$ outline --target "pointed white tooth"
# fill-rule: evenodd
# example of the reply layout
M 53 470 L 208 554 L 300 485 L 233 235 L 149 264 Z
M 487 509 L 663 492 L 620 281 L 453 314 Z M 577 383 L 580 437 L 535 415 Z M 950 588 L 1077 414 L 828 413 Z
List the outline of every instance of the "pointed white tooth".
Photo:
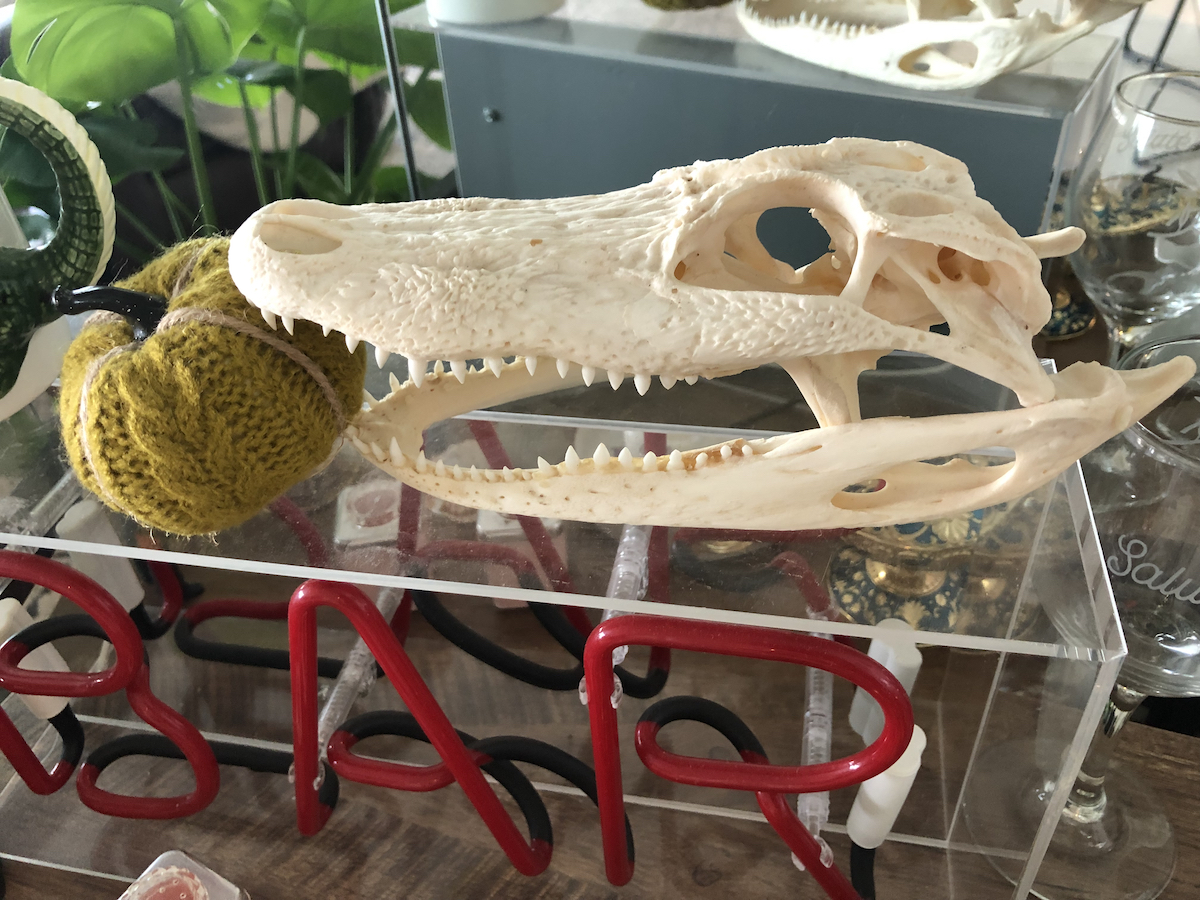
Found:
M 492 469 L 488 469 L 483 472 L 485 480 L 490 483 L 493 483 L 500 480 L 500 473 Z
M 381 462 L 387 459 L 387 454 L 379 444 L 375 442 L 371 442 L 369 445 L 370 450 L 377 460 Z
M 406 357 L 409 376 L 417 388 L 422 386 L 426 373 L 426 361 L 417 359 L 410 357 Z
M 390 352 L 377 345 L 374 349 L 374 354 L 377 365 L 379 368 L 383 368 L 390 356 Z
M 392 463 L 397 466 L 401 466 L 405 465 L 407 461 L 405 456 L 399 446 L 397 439 L 393 437 L 390 442 L 389 449 L 389 457 Z
M 535 376 L 539 360 L 537 356 L 528 355 L 524 358 L 527 370 L 530 376 Z
M 470 479 L 473 481 L 478 482 L 483 480 L 483 476 L 476 466 L 472 464 L 469 474 Z
M 659 378 L 664 389 L 669 390 L 678 382 L 676 377 L 665 375 L 660 375 Z
M 681 453 L 677 448 L 671 452 L 667 465 L 667 471 L 680 471 L 685 469 Z
M 617 372 L 613 370 L 609 370 L 607 374 L 609 382 L 613 390 L 617 390 L 623 382 L 625 377 L 624 373 Z
M 428 462 L 422 449 L 418 454 L 416 461 L 416 470 L 420 473 L 426 473 L 428 466 Z
M 539 471 L 544 474 L 549 475 L 556 474 L 556 468 L 548 463 L 543 457 L 539 456 L 537 462 Z
M 636 374 L 634 377 L 635 388 L 640 395 L 644 396 L 650 388 L 652 381 L 652 376 L 644 374 Z
M 608 449 L 604 443 L 600 443 L 594 452 L 593 456 L 593 460 L 597 468 L 607 466 L 611 459 L 611 455 Z
M 503 367 L 503 360 L 499 357 L 483 357 L 483 365 L 492 372 L 495 377 L 499 378 Z
M 578 474 L 580 463 L 580 458 L 571 444 L 566 451 L 564 462 L 568 474 Z
M 618 455 L 618 461 L 622 468 L 628 471 L 632 471 L 634 467 L 632 454 L 628 447 L 624 447 Z
M 556 359 L 556 367 L 561 379 L 565 378 L 568 373 L 570 366 L 570 361 L 565 359 Z
M 586 386 L 591 386 L 594 382 L 597 371 L 595 367 L 589 366 L 582 366 L 582 374 L 583 380 Z
M 322 325 L 322 331 L 324 337 L 328 337 L 332 330 L 332 326 Z
M 506 466 L 502 469 L 502 477 L 505 482 L 514 482 L 518 476 L 513 470 Z
M 642 469 L 643 473 L 656 472 L 658 471 L 657 455 L 652 452 L 648 451 L 643 458 L 643 464 Z
M 277 330 L 278 322 L 276 315 L 266 310 L 260 310 L 260 314 L 268 326 L 273 330 Z
M 285 329 L 289 335 L 294 335 L 295 320 L 292 316 L 281 315 L 280 319 Z
M 360 340 L 347 334 L 345 337 L 345 341 L 348 352 L 354 353 L 359 345 Z
M 694 385 L 699 381 L 699 376 L 695 375 L 685 376 L 685 382 L 689 385 Z
M 720 450 L 720 454 L 723 460 L 727 460 L 731 458 L 733 454 L 732 448 L 727 444 L 722 446 Z
M 709 457 L 707 453 L 703 452 L 698 454 L 695 460 L 695 468 L 697 469 L 705 467 L 709 461 Z
M 467 370 L 466 361 L 463 359 L 453 359 L 449 361 L 451 372 L 462 385 L 465 381 Z
M 440 477 L 444 477 L 447 471 L 446 467 L 443 461 L 439 459 L 435 464 L 435 474 Z
M 400 389 L 401 385 L 398 378 L 394 372 L 390 372 L 388 377 L 390 390 L 394 392 Z
M 363 399 L 368 408 L 372 409 L 376 406 L 378 402 L 374 396 L 372 395 L 364 388 L 363 391 Z
M 356 434 L 348 434 L 349 437 L 352 443 L 359 451 L 365 455 L 369 450 L 367 444 Z
M 460 465 L 455 465 L 452 470 L 452 477 L 456 480 L 463 480 L 464 476 L 464 473 Z
M 754 455 L 754 451 L 752 447 L 748 444 L 744 444 L 741 448 L 741 453 L 743 457 L 751 457 Z
M 522 479 L 526 481 L 530 481 L 533 480 L 535 474 L 532 470 L 526 469 L 520 469 L 519 473 Z
M 438 378 L 446 373 L 446 368 L 442 360 L 435 360 L 433 367 L 433 375 Z

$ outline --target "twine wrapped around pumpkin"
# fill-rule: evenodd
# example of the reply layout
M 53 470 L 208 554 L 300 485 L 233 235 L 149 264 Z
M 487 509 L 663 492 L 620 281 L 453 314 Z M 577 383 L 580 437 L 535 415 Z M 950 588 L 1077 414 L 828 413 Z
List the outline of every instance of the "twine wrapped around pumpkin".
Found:
M 70 461 L 84 485 L 111 507 L 154 529 L 186 535 L 217 531 L 244 522 L 326 461 L 346 424 L 360 407 L 366 367 L 365 348 L 349 353 L 341 335 L 324 336 L 319 325 L 297 321 L 293 335 L 272 330 L 238 291 L 227 270 L 228 239 L 210 238 L 181 243 L 117 286 L 169 297 L 168 313 L 145 342 L 134 341 L 132 325 L 113 313 L 94 314 L 68 351 L 62 369 L 60 409 L 62 436 Z

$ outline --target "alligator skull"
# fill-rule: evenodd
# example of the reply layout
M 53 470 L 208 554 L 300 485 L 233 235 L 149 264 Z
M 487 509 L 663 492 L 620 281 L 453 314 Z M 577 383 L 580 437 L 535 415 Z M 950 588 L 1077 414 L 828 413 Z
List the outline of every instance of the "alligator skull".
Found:
M 1039 256 L 1069 253 L 1081 240 L 1077 229 L 1023 240 L 975 190 L 963 163 L 919 145 L 841 138 L 820 146 L 771 149 L 734 161 L 703 162 L 658 173 L 650 183 L 605 195 L 530 201 L 475 198 L 347 208 L 311 201 L 280 201 L 261 210 L 233 237 L 229 260 L 235 282 L 270 322 L 303 318 L 407 358 L 411 379 L 360 415 L 348 435 L 371 461 L 426 493 L 476 507 L 578 520 L 742 528 L 856 527 L 917 520 L 993 504 L 1025 494 L 1151 409 L 1192 374 L 1190 361 L 1177 360 L 1153 370 L 1118 373 L 1095 364 L 1079 364 L 1054 377 L 1042 371 L 1029 342 L 1051 313 L 1050 300 L 1040 281 Z M 615 386 L 630 375 L 643 394 L 656 374 L 667 388 L 677 381 L 720 377 L 776 361 L 790 373 L 823 427 L 811 431 L 642 458 L 600 450 L 581 460 L 572 448 L 556 466 L 540 459 L 538 469 L 465 472 L 424 458 L 421 433 L 433 422 L 479 408 L 606 378 Z M 859 419 L 857 376 L 894 348 L 935 356 L 1013 389 L 1024 408 L 918 419 Z M 799 270 L 770 257 L 755 235 L 761 212 L 784 205 L 808 207 L 830 235 L 833 251 Z M 924 461 L 998 444 L 1014 451 L 1013 461 L 984 467 L 960 457 L 940 466 Z M 876 479 L 884 486 L 868 494 L 853 487 Z M 483 370 L 467 370 L 469 358 L 484 358 Z M 944 320 L 949 337 L 926 330 Z
M 1070 0 L 1059 20 L 1040 10 L 1019 17 L 1015 0 L 739 0 L 736 14 L 753 39 L 804 61 L 866 78 L 919 89 L 944 90 L 974 87 L 999 75 L 1032 65 L 1099 26 L 1134 9 L 1143 0 Z

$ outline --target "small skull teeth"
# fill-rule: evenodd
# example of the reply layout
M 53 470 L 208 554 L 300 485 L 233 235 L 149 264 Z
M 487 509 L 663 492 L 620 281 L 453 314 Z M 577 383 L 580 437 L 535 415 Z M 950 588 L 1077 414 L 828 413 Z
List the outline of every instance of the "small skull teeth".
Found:
M 474 466 L 465 472 L 460 465 L 446 464 L 443 460 L 429 461 L 421 450 L 414 459 L 403 453 L 394 438 L 388 451 L 376 442 L 364 441 L 357 426 L 351 425 L 346 432 L 348 439 L 361 452 L 394 469 L 408 469 L 424 475 L 432 472 L 436 477 L 460 481 L 514 482 L 583 475 L 634 473 L 641 475 L 672 475 L 716 468 L 722 463 L 736 463 L 769 451 L 768 439 L 749 441 L 738 439 L 700 450 L 682 451 L 676 448 L 664 456 L 648 452 L 640 459 L 626 446 L 614 458 L 604 444 L 599 444 L 591 457 L 581 457 L 573 445 L 568 447 L 563 461 L 555 465 L 539 456 L 534 468 L 479 469 Z
M 431 373 L 429 361 L 405 356 L 409 378 L 400 386 L 394 373 L 388 373 L 393 393 L 408 384 L 419 389 L 431 375 L 435 377 L 450 373 L 463 385 L 468 377 L 488 372 L 498 378 L 516 364 L 506 363 L 501 356 L 481 356 L 482 368 L 471 368 L 466 359 L 436 360 Z M 631 374 L 637 392 L 643 396 L 648 392 L 656 376 L 663 388 L 669 390 L 681 380 L 690 385 L 696 385 L 701 374 L 656 374 L 636 373 L 575 363 L 566 359 L 555 359 L 555 365 L 561 378 L 566 378 L 573 366 L 580 368 L 584 383 L 590 387 L 597 378 L 598 373 L 604 373 L 613 390 L 618 390 Z M 276 331 L 281 323 L 291 335 L 294 331 L 295 319 L 287 316 L 279 316 L 261 308 L 260 313 L 268 326 Z M 380 369 L 388 362 L 394 352 L 378 346 L 369 346 Z M 527 370 L 530 376 L 535 376 L 541 360 L 536 356 L 515 357 Z M 344 339 L 348 350 L 353 353 L 363 340 L 347 334 Z M 328 337 L 332 330 L 327 326 L 322 326 L 323 335 Z M 370 397 L 369 403 L 371 408 L 379 402 Z

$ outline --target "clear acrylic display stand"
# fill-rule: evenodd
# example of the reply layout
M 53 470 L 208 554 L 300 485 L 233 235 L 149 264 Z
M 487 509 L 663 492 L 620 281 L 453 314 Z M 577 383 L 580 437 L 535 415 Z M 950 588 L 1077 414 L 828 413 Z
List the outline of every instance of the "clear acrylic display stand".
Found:
M 881 618 L 901 617 L 917 625 L 914 639 L 926 658 L 913 693 L 914 717 L 930 738 L 916 785 L 877 864 L 881 897 L 893 879 L 918 875 L 926 898 L 1025 897 L 1125 653 L 1079 470 L 1074 465 L 1047 487 L 1009 505 L 911 529 L 869 529 L 842 537 L 771 543 L 764 561 L 747 535 L 715 535 L 682 548 L 677 531 L 669 603 L 604 597 L 621 527 L 577 522 L 549 523 L 578 593 L 572 595 L 517 586 L 486 563 L 444 560 L 414 574 L 388 528 L 386 496 L 395 483 L 347 447 L 325 471 L 294 488 L 287 496 L 313 524 L 329 553 L 325 566 L 314 565 L 297 533 L 269 511 L 230 531 L 189 540 L 151 533 L 113 513 L 118 545 L 74 542 L 50 535 L 54 523 L 81 494 L 64 466 L 51 395 L 0 425 L 0 541 L 12 548 L 36 548 L 78 565 L 87 555 L 183 564 L 213 594 L 256 591 L 284 600 L 297 581 L 312 578 L 438 592 L 460 617 L 548 665 L 564 658 L 560 648 L 530 635 L 528 610 L 497 611 L 487 597 L 871 638 Z M 307 867 L 314 896 L 349 896 L 346 879 L 415 851 L 424 832 L 404 824 L 405 809 L 460 816 L 464 834 L 482 831 L 471 809 L 454 806 L 453 787 L 426 797 L 352 785 L 318 836 L 300 836 L 286 778 L 223 768 L 221 793 L 209 809 L 186 819 L 158 822 L 106 818 L 83 808 L 71 784 L 48 798 L 33 795 L 0 760 L 0 855 L 132 879 L 163 851 L 181 848 L 251 893 L 270 883 L 272 860 Z M 583 456 L 602 440 L 612 449 L 660 433 L 672 449 L 812 427 L 812 420 L 783 371 L 769 366 L 728 379 L 636 397 L 631 386 L 579 388 L 476 414 L 492 423 L 516 466 L 561 458 L 569 443 Z M 455 726 L 479 736 L 506 732 L 540 737 L 590 762 L 587 712 L 574 692 L 550 693 L 510 681 L 433 635 L 409 641 L 411 657 Z M 288 674 L 184 657 L 169 635 L 148 643 L 153 691 L 210 737 L 224 737 L 290 751 L 291 719 Z M 740 830 L 760 821 L 750 794 L 677 785 L 654 777 L 641 766 L 633 749 L 632 725 L 647 702 L 625 697 L 619 710 L 625 787 L 641 852 L 631 889 L 673 897 L 654 861 L 691 852 L 678 817 L 704 816 L 729 827 L 729 854 L 737 855 Z M 679 653 L 664 693 L 707 696 L 744 715 L 778 764 L 798 764 L 804 692 L 801 675 L 749 660 Z M 1012 398 L 997 386 L 934 360 L 894 353 L 861 379 L 864 415 L 929 415 L 1008 407 Z M 999 845 L 977 846 L 964 800 L 1002 744 L 1007 759 L 1032 759 L 1049 789 L 1044 807 L 1030 809 Z M 503 542 L 531 555 L 523 537 L 461 507 L 423 496 L 418 541 L 455 538 Z M 780 548 L 801 553 L 846 614 L 835 622 L 808 619 L 796 586 L 765 565 Z M 114 735 L 146 729 L 119 695 L 75 702 L 91 746 Z M 148 794 L 184 791 L 191 778 L 182 762 L 136 759 L 114 765 L 112 774 Z M 429 458 L 470 464 L 479 453 L 465 417 L 437 424 L 425 434 Z M 286 639 L 281 624 L 214 621 L 205 626 L 208 637 L 282 648 Z M 595 810 L 583 796 L 548 776 L 538 786 L 555 800 L 550 813 L 594 823 Z M 839 680 L 834 697 L 833 759 L 863 746 L 847 722 L 852 688 Z M 819 896 L 812 880 L 791 868 L 781 841 L 774 856 L 755 862 L 798 896 Z M 555 859 L 600 871 L 595 824 L 556 849 Z M 22 713 L 17 697 L 2 702 L 44 759 L 57 755 L 55 735 Z M 356 637 L 343 619 L 320 619 L 321 653 L 343 657 Z M 855 789 L 833 792 L 828 839 L 844 855 L 844 825 Z M 401 706 L 385 678 L 355 702 L 354 712 Z M 99 664 L 96 641 L 60 642 L 77 670 Z M 680 729 L 679 752 L 723 753 L 703 730 Z M 65 612 L 71 604 L 37 591 L 26 604 L 38 617 Z M 395 743 L 379 751 L 395 758 L 431 763 L 429 747 Z M 1020 862 L 1019 884 L 1008 882 L 988 860 L 1002 857 Z M 366 518 L 352 525 L 347 505 L 369 493 Z M 645 654 L 635 648 L 628 666 L 644 671 Z M 387 378 L 372 368 L 372 385 Z

